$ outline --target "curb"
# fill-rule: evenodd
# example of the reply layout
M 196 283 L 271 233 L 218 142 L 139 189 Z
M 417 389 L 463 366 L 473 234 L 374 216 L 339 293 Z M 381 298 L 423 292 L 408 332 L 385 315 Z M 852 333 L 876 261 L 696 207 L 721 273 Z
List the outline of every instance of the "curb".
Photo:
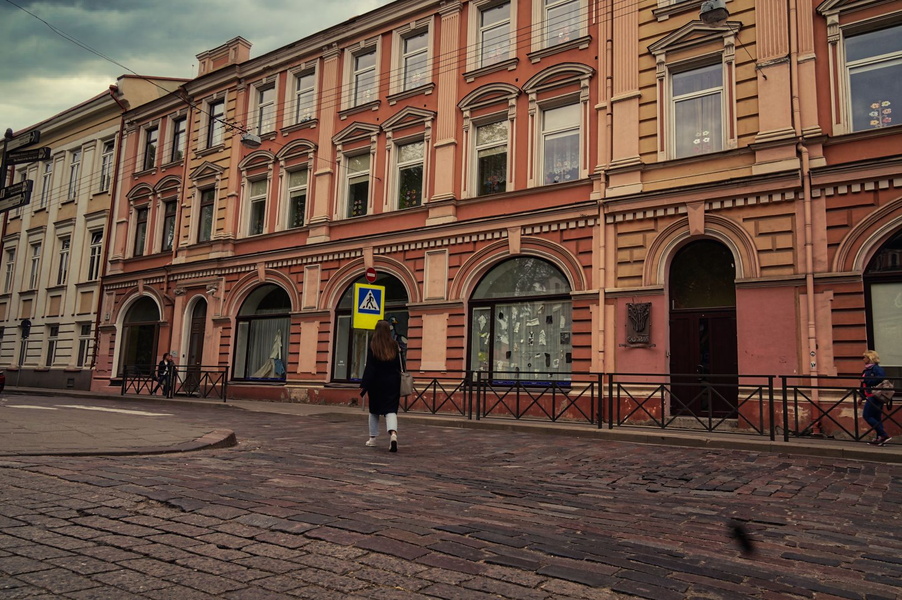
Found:
M 218 449 L 232 447 L 237 445 L 237 439 L 233 431 L 224 429 L 222 430 L 215 430 L 193 440 L 166 447 L 153 447 L 126 449 L 43 451 L 19 453 L 0 453 L 1 458 L 48 456 L 63 457 L 117 456 L 158 455 L 183 453 L 211 449 Z

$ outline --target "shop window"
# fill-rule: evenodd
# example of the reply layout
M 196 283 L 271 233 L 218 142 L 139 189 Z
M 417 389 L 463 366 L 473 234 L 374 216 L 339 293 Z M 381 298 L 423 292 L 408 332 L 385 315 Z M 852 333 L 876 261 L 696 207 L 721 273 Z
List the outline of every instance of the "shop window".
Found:
M 470 339 L 470 369 L 488 373 L 491 380 L 519 379 L 540 383 L 548 381 L 569 381 L 572 361 L 572 302 L 570 298 L 571 286 L 560 270 L 545 260 L 533 257 L 521 257 L 507 260 L 489 271 L 475 289 L 471 302 Z
M 333 365 L 333 381 L 357 381 L 361 378 L 365 364 L 366 354 L 372 331 L 352 328 L 352 319 L 354 296 L 354 284 L 365 284 L 369 282 L 362 276 L 347 287 L 339 302 L 336 312 L 336 327 L 335 350 Z M 386 287 L 384 299 L 384 319 L 392 323 L 393 335 L 406 337 L 408 330 L 408 314 L 407 309 L 408 297 L 406 289 L 400 280 L 390 274 L 380 274 L 374 284 Z
M 286 377 L 286 351 L 290 329 L 291 302 L 287 293 L 277 285 L 267 284 L 254 290 L 243 303 L 236 319 L 236 347 L 234 361 L 235 368 L 234 375 L 236 379 L 247 380 L 267 380 L 284 381 Z
M 902 230 L 884 244 L 869 262 L 864 274 L 866 297 L 868 334 L 868 346 L 877 351 L 881 359 L 881 363 L 890 377 L 902 377 Z

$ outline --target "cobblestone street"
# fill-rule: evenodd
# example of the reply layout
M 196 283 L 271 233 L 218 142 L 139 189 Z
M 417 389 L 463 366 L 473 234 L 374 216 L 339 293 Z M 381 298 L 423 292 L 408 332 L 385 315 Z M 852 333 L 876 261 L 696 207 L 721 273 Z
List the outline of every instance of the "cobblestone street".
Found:
M 739 451 L 670 447 L 513 431 L 489 431 L 408 423 L 400 416 L 400 452 L 389 454 L 385 434 L 376 448 L 365 447 L 366 417 L 278 415 L 224 408 L 174 406 L 169 409 L 182 424 L 233 429 L 239 442 L 234 448 L 155 456 L 5 457 L 0 464 L 0 599 L 277 599 L 286 598 L 455 599 L 724 598 L 893 599 L 902 587 L 902 541 L 899 537 L 901 465 Z M 743 523 L 754 543 L 754 552 L 746 555 L 730 535 L 732 522 Z

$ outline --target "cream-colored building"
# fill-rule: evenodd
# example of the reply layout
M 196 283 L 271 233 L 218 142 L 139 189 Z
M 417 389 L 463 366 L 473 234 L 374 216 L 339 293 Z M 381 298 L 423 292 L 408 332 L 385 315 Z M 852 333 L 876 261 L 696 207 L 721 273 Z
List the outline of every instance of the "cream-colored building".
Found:
M 125 75 L 99 95 L 31 127 L 16 132 L 17 137 L 38 130 L 41 136 L 36 147 L 50 147 L 50 160 L 15 166 L 14 181 L 29 179 L 34 182 L 30 203 L 7 212 L 4 216 L 0 289 L 0 362 L 10 385 L 86 389 L 90 387 L 95 341 L 100 284 L 106 259 L 110 204 L 117 180 L 119 136 L 123 111 L 176 89 L 183 80 Z M 31 324 L 27 339 L 23 337 L 23 321 Z

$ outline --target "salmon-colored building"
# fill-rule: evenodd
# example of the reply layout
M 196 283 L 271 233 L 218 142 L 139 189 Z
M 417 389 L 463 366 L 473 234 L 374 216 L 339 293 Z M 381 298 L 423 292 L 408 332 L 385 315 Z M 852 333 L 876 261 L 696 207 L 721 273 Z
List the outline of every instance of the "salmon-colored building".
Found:
M 94 388 L 109 389 L 131 366 L 153 364 L 167 350 L 183 365 L 229 367 L 230 397 L 349 401 L 363 365 L 369 331 L 352 327 L 354 288 L 371 266 L 385 289 L 384 312 L 407 339 L 409 368 L 424 374 L 482 371 L 493 377 L 548 381 L 594 372 L 833 375 L 858 373 L 864 349 L 875 346 L 891 373 L 902 374 L 902 130 L 897 112 L 902 99 L 902 1 L 699 0 L 486 0 L 454 1 L 400 0 L 254 59 L 242 37 L 199 55 L 199 74 L 174 94 L 127 112 L 100 326 Z

